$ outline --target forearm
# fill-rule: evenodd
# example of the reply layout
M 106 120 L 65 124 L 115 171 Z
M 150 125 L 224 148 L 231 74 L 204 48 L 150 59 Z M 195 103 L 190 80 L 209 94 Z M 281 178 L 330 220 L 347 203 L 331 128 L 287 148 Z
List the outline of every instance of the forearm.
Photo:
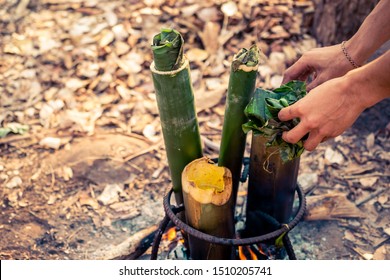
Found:
M 346 43 L 346 47 L 351 56 L 355 61 L 356 63 L 361 65 L 383 44 L 390 39 L 390 0 L 381 0 L 373 10 L 367 17 L 362 24 L 359 29 L 354 36 L 349 39 Z
M 356 102 L 360 102 L 365 109 L 372 106 L 384 99 L 390 97 L 390 51 L 388 51 L 380 57 L 364 66 L 351 71 L 344 76 L 349 88 L 351 89 L 350 92 L 355 94 Z

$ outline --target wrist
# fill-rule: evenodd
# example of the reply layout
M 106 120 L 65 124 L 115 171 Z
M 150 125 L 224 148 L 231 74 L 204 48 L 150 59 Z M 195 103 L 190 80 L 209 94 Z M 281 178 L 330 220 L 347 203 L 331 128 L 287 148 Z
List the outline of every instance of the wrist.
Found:
M 341 44 L 341 49 L 344 55 L 344 56 L 348 61 L 353 68 L 359 68 L 361 65 L 355 62 L 355 61 L 351 56 L 346 48 L 345 43 L 346 45 L 346 41 L 343 41 Z
M 384 98 L 382 93 L 380 90 L 378 91 L 374 81 L 367 76 L 367 75 L 362 66 L 362 68 L 355 69 L 350 71 L 343 77 L 345 89 L 350 94 L 352 98 L 352 102 L 353 102 L 358 106 L 360 106 L 362 111 L 374 105 L 380 101 Z
M 371 55 L 370 47 L 368 49 L 367 45 L 359 43 L 360 40 L 355 36 L 350 39 L 346 41 L 344 45 L 345 49 L 353 61 L 359 66 L 364 65 L 367 60 Z

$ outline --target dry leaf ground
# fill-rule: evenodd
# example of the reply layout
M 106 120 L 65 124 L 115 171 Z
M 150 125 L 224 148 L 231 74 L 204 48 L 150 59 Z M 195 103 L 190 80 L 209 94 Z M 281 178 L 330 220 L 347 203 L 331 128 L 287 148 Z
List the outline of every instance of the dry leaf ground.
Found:
M 0 140 L 0 186 L 1 204 L 0 227 L 0 259 L 89 259 L 145 228 L 159 223 L 163 216 L 162 197 L 170 187 L 169 176 L 149 67 L 151 60 L 150 39 L 163 27 L 174 27 L 184 34 L 186 43 L 185 51 L 191 61 L 192 77 L 205 154 L 215 158 L 218 152 L 224 109 L 224 102 L 231 58 L 238 49 L 257 43 L 268 59 L 260 66 L 257 86 L 267 88 L 279 87 L 284 70 L 305 51 L 317 46 L 316 40 L 309 34 L 314 8 L 311 1 L 274 0 L 266 1 L 233 1 L 155 0 L 151 1 L 43 0 L 0 1 L 0 127 L 22 132 L 24 125 L 28 125 L 28 132 L 21 134 L 9 134 Z M 317 216 L 298 225 L 290 234 L 299 259 L 390 259 L 389 141 L 389 101 L 385 100 L 362 115 L 353 127 L 337 138 L 322 144 L 316 151 L 302 155 L 299 181 L 309 196 L 324 197 L 338 193 L 344 197 L 338 201 L 326 199 L 315 204 Z M 351 217 L 349 211 L 339 212 L 346 200 L 362 217 Z

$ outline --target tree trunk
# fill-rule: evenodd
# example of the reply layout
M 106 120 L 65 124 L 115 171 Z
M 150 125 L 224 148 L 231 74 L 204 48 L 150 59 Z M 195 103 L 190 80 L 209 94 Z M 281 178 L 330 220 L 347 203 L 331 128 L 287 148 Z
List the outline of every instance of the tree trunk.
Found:
M 312 30 L 313 35 L 314 35 L 319 43 L 323 46 L 331 45 L 340 43 L 344 40 L 349 39 L 359 28 L 361 24 L 367 16 L 380 0 L 314 0 L 315 8 L 314 20 Z

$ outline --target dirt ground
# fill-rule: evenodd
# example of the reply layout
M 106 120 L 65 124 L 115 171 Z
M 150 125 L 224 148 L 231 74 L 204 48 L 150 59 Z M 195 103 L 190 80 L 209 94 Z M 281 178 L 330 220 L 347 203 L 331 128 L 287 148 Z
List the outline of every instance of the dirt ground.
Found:
M 229 72 L 229 59 L 240 48 L 257 41 L 268 59 L 260 68 L 257 87 L 272 88 L 279 84 L 284 70 L 306 50 L 316 46 L 316 40 L 308 33 L 313 7 L 311 1 L 266 1 L 260 4 L 249 1 L 137 1 L 21 0 L 17 2 L 0 0 L 0 128 L 13 131 L 0 139 L 0 259 L 108 259 L 119 257 L 115 252 L 120 244 L 144 230 L 151 233 L 164 217 L 162 198 L 170 188 L 170 180 L 149 66 L 152 59 L 149 47 L 150 38 L 164 26 L 173 25 L 185 35 L 187 55 L 194 60 L 191 66 L 199 122 L 204 146 L 204 155 L 217 157 L 223 119 L 225 95 Z M 389 174 L 390 100 L 386 100 L 364 112 L 352 127 L 340 136 L 321 144 L 316 150 L 302 154 L 298 181 L 306 193 L 308 211 L 303 221 L 291 231 L 290 237 L 298 259 L 390 259 L 390 201 Z M 128 254 L 134 249 L 135 239 L 128 244 Z M 212 38 L 216 33 L 219 39 L 217 46 Z M 240 203 L 244 204 L 245 197 L 239 197 Z M 150 257 L 149 249 L 142 258 Z

